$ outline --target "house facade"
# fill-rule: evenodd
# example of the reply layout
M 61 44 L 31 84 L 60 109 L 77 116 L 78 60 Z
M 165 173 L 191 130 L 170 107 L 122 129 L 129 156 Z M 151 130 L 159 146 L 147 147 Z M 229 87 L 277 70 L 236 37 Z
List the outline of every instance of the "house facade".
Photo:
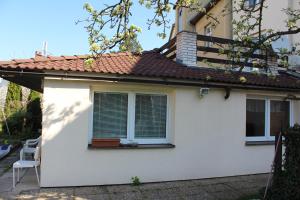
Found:
M 195 179 L 266 173 L 270 172 L 274 156 L 275 136 L 290 126 L 300 122 L 300 75 L 293 70 L 274 67 L 274 74 L 230 71 L 213 66 L 203 66 L 203 55 L 221 64 L 230 64 L 222 57 L 213 57 L 212 53 L 216 53 L 210 41 L 205 41 L 204 46 L 207 52 L 199 51 L 199 39 L 208 38 L 198 35 L 223 37 L 217 41 L 222 43 L 233 42 L 227 39 L 232 38 L 231 15 L 220 16 L 221 23 L 212 30 L 209 20 L 198 13 L 192 13 L 185 9 L 177 9 L 177 16 L 170 42 L 158 49 L 140 54 L 124 53 L 103 54 L 90 66 L 85 65 L 85 60 L 90 56 L 39 56 L 29 59 L 22 59 L 0 62 L 0 75 L 14 82 L 43 93 L 43 119 L 41 153 L 41 187 L 100 185 L 130 183 L 132 177 L 138 176 L 141 182 L 154 182 Z M 225 7 L 232 7 L 231 0 L 221 0 L 209 5 L 209 1 L 202 1 L 208 12 L 218 13 Z M 95 140 L 105 141 L 110 140 L 118 141 L 119 145 L 94 145 Z M 254 56 L 261 58 L 260 54 Z
M 187 31 L 196 32 L 199 34 L 224 38 L 232 39 L 234 38 L 232 21 L 234 20 L 239 21 L 239 17 L 242 13 L 233 12 L 231 11 L 239 5 L 239 1 L 225 0 L 200 0 L 200 6 L 206 9 L 207 15 L 203 12 L 192 11 L 188 8 L 184 8 L 176 7 L 176 19 L 172 33 L 172 37 L 176 36 L 176 34 L 182 31 Z M 281 30 L 287 29 L 286 24 L 286 20 L 290 17 L 284 13 L 283 9 L 291 8 L 292 9 L 299 9 L 299 3 L 295 0 L 280 1 L 266 0 L 265 3 L 266 8 L 264 8 L 263 14 L 262 27 L 262 31 L 266 31 L 266 29 Z M 299 34 L 294 35 L 288 35 L 287 38 L 289 42 L 290 47 L 297 46 L 297 43 L 299 43 Z M 254 8 L 259 2 L 259 0 L 245 0 L 245 7 Z M 216 22 L 215 18 L 217 18 L 219 22 Z M 254 35 L 256 32 L 253 32 Z
M 201 0 L 200 3 L 201 7 L 205 8 L 207 15 L 203 12 L 198 12 L 185 8 L 176 7 L 176 20 L 171 32 L 170 38 L 174 38 L 180 31 L 187 31 L 196 33 L 201 35 L 217 37 L 230 39 L 234 39 L 236 37 L 233 33 L 233 21 L 239 21 L 242 12 L 232 12 L 240 1 L 224 0 Z M 287 30 L 286 21 L 290 17 L 282 11 L 287 8 L 296 9 L 300 9 L 298 2 L 295 0 L 279 1 L 268 0 L 264 2 L 266 7 L 263 9 L 262 32 L 272 29 L 275 31 L 283 30 Z M 273 50 L 278 52 L 280 48 L 284 48 L 289 51 L 294 52 L 299 49 L 300 38 L 300 34 L 293 34 L 289 35 L 283 36 L 272 44 Z M 292 53 L 289 57 L 289 66 L 295 68 L 299 68 L 300 64 L 300 57 Z M 224 59 L 226 55 L 218 55 L 207 52 L 198 52 L 199 57 L 200 56 Z M 245 7 L 254 8 L 259 2 L 259 0 L 245 0 Z M 211 42 L 198 42 L 198 44 L 208 47 L 219 47 Z M 197 66 L 208 66 L 205 62 L 198 62 Z M 257 30 L 253 30 L 252 34 L 254 37 L 257 33 Z M 214 65 L 219 67 L 222 65 Z M 300 24 L 297 24 L 298 27 Z
M 0 62 L 0 72 L 3 77 L 9 76 L 10 80 L 41 92 L 43 92 L 43 115 L 41 173 L 41 187 L 98 185 L 131 183 L 131 177 L 138 176 L 142 182 L 153 182 L 207 178 L 263 173 L 268 173 L 274 156 L 274 137 L 281 129 L 300 122 L 300 105 L 297 99 L 300 95 L 299 75 L 289 71 L 279 71 L 278 76 L 271 78 L 264 74 L 256 75 L 252 73 L 243 72 L 237 76 L 222 70 L 191 66 L 173 61 L 155 50 L 137 55 L 128 53 L 103 54 L 93 66 L 85 66 L 84 61 L 87 56 L 74 56 L 46 57 Z M 111 139 L 120 138 L 120 146 L 93 147 L 93 139 Z M 192 62 L 190 57 L 185 58 L 178 54 L 178 60 Z

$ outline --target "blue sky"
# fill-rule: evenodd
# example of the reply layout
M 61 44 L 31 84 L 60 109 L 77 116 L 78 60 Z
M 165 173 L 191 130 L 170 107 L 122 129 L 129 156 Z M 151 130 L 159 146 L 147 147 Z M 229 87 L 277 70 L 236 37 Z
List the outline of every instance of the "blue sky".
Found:
M 79 19 L 84 19 L 87 15 L 83 8 L 83 4 L 87 2 L 91 3 L 96 8 L 101 8 L 105 3 L 114 1 L 92 0 L 20 0 L 0 0 L 0 25 L 1 29 L 0 36 L 0 60 L 5 60 L 15 58 L 24 58 L 33 57 L 36 50 L 41 50 L 44 41 L 48 41 L 48 50 L 51 55 L 64 55 L 85 54 L 89 53 L 87 39 L 87 34 L 84 28 L 84 24 L 75 25 L 75 21 Z M 146 20 L 152 16 L 152 12 L 137 5 L 138 0 L 136 0 L 133 10 L 132 23 L 142 27 L 143 32 L 139 37 L 140 42 L 145 50 L 152 49 L 160 46 L 166 42 L 157 37 L 158 28 L 154 27 L 147 31 Z M 173 23 L 174 17 L 174 12 L 169 16 Z

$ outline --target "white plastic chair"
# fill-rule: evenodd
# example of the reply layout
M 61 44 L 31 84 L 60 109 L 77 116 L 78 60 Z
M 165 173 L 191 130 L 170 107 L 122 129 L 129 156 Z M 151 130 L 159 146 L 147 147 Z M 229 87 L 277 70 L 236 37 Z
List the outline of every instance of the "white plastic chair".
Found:
M 39 138 L 34 139 L 30 139 L 26 140 L 26 141 L 23 147 L 26 148 L 30 148 L 34 147 L 38 144 L 41 139 L 41 136 L 37 137 Z
M 35 150 L 34 156 L 34 160 L 22 160 L 16 161 L 13 165 L 13 187 L 14 189 L 16 184 L 15 181 L 15 169 L 17 169 L 17 180 L 19 183 L 20 177 L 20 169 L 25 168 L 35 168 L 36 175 L 37 177 L 37 181 L 39 185 L 40 180 L 39 182 L 38 166 L 40 166 L 40 147 L 36 147 Z
M 35 152 L 36 147 L 35 149 L 35 147 L 40 145 L 41 140 L 41 136 L 35 139 L 30 139 L 26 140 L 25 145 L 24 143 L 23 147 L 20 152 L 20 160 L 24 160 L 23 159 L 25 156 L 25 154 L 34 154 Z

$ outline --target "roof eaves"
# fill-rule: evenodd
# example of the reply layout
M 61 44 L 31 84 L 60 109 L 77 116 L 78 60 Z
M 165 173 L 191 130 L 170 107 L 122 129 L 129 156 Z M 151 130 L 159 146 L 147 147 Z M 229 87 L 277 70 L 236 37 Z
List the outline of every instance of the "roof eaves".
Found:
M 190 24 L 195 25 L 196 25 L 196 23 L 210 11 L 220 0 L 212 0 L 204 7 L 205 11 L 206 12 L 200 12 L 196 15 L 190 20 Z
M 275 91 L 296 92 L 300 92 L 300 87 L 290 87 L 270 85 L 271 86 L 256 84 L 249 84 L 233 82 L 224 82 L 216 80 L 207 81 L 202 79 L 180 78 L 168 77 L 164 77 L 136 75 L 121 74 L 103 73 L 99 73 L 98 75 L 85 73 L 81 74 L 77 74 L 76 72 L 68 72 L 60 70 L 61 71 L 53 70 L 42 70 L 38 72 L 30 71 L 24 71 L 10 70 L 6 71 L 4 70 L 0 70 L 0 73 L 9 75 L 10 74 L 14 74 L 34 76 L 45 77 L 71 78 L 81 79 L 86 80 L 84 79 L 95 80 L 104 80 L 126 82 L 133 82 L 155 84 L 177 85 L 188 86 L 194 86 L 220 88 L 245 89 L 243 90 L 262 90 Z

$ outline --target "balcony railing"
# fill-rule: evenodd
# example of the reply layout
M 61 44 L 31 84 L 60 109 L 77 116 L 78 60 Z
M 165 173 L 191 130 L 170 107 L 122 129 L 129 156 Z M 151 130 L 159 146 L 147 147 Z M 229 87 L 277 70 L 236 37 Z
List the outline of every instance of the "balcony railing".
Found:
M 157 50 L 163 55 L 171 59 L 177 58 L 176 57 L 176 37 L 174 37 L 161 47 Z
M 239 41 L 217 37 L 202 35 L 197 35 L 196 49 L 197 51 L 196 60 L 201 63 L 208 63 L 220 65 L 243 66 L 259 68 L 263 68 L 267 66 L 272 64 L 277 63 L 277 56 L 273 51 L 271 47 L 263 50 L 261 49 L 256 50 L 254 53 L 251 53 L 251 48 Z M 176 36 L 160 48 L 158 49 L 161 54 L 171 59 L 176 59 Z

